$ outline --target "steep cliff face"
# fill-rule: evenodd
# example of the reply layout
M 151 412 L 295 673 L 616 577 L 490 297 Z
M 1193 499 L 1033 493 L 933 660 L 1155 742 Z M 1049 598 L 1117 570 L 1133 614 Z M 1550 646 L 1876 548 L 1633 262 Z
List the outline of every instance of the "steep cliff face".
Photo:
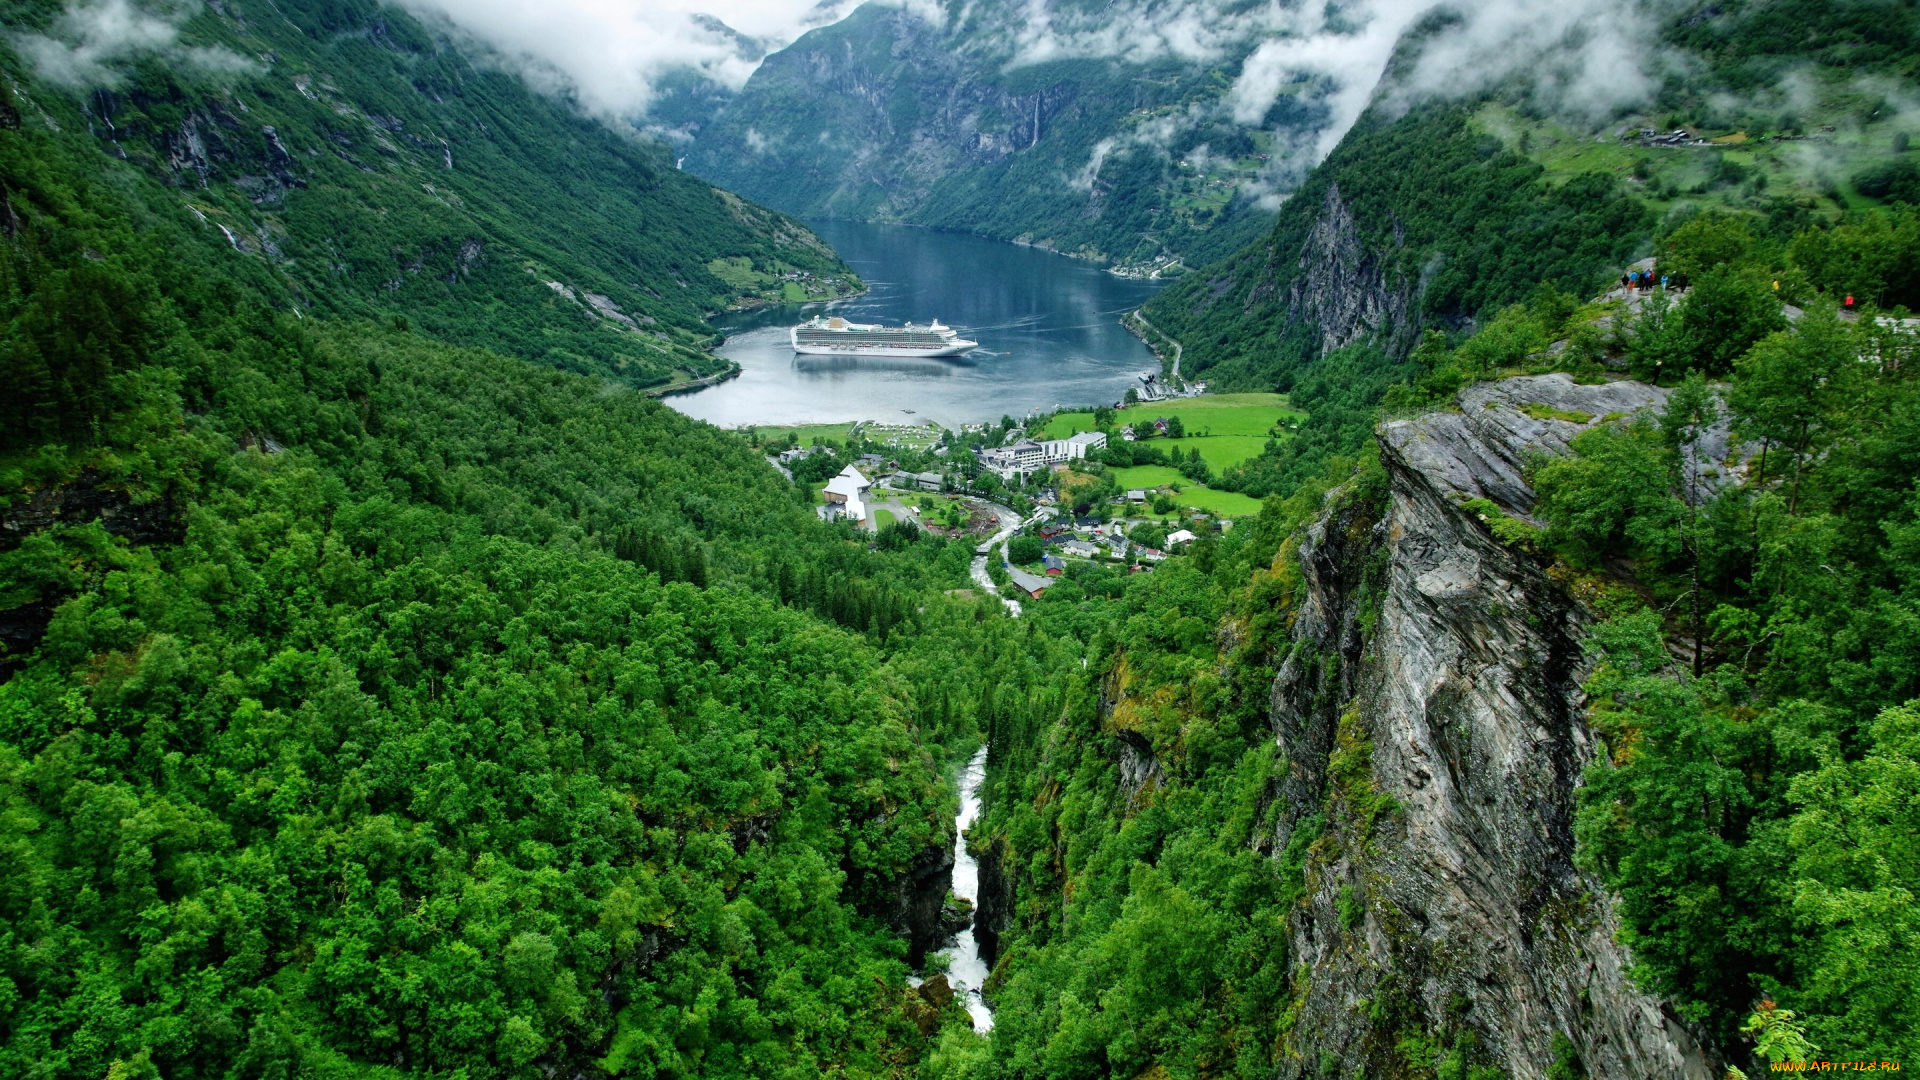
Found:
M 1647 209 L 1610 175 L 1586 174 L 1562 183 L 1547 179 L 1541 166 L 1481 133 L 1468 106 L 1435 102 L 1395 115 L 1388 108 L 1367 114 L 1282 206 L 1271 232 L 1252 245 L 1164 290 L 1146 306 L 1145 317 L 1186 346 L 1186 373 L 1204 373 L 1221 387 L 1288 388 L 1331 350 L 1369 339 L 1391 356 L 1404 355 L 1426 325 L 1462 326 L 1526 296 L 1543 282 L 1585 296 L 1629 261 L 1652 221 Z
M 906 873 L 887 883 L 883 914 L 890 928 L 908 942 L 908 963 L 917 969 L 923 964 L 927 954 L 953 935 L 953 929 L 948 926 L 944 916 L 945 901 L 952 887 L 954 861 L 952 841 L 950 835 L 942 843 L 925 848 Z
M 1109 262 L 1141 274 L 1173 272 L 1218 258 L 1254 238 L 1273 218 L 1239 188 L 1276 168 L 1275 132 L 1234 124 L 1220 104 L 1244 49 L 1207 61 L 1168 58 L 1138 62 L 1093 57 L 1035 63 L 1021 45 L 1030 13 L 1025 6 L 986 2 L 937 25 L 919 8 L 871 4 L 767 57 L 744 89 L 704 118 L 689 119 L 686 169 L 793 214 L 921 224 L 1016 240 Z M 1268 128 L 1308 132 L 1322 122 L 1322 111 L 1289 95 L 1269 118 Z
M 1517 1080 L 1545 1078 L 1560 1035 L 1594 1078 L 1716 1077 L 1704 1050 L 1679 1020 L 1634 986 L 1604 890 L 1573 866 L 1573 792 L 1596 744 L 1583 716 L 1584 636 L 1593 618 L 1528 556 L 1501 545 L 1464 501 L 1483 498 L 1518 516 L 1533 507 L 1522 466 L 1530 455 L 1555 449 L 1601 417 L 1658 405 L 1665 392 L 1633 382 L 1581 387 L 1562 374 L 1478 386 L 1462 393 L 1458 410 L 1384 424 L 1379 435 L 1390 486 L 1384 501 L 1336 500 L 1299 552 L 1306 586 L 1289 653 L 1272 686 L 1271 716 L 1290 765 L 1277 841 L 1283 849 L 1299 828 L 1321 829 L 1308 864 L 1307 897 L 1290 921 L 1296 981 L 1291 1056 L 1281 1075 L 1401 1075 L 1409 1035 L 1465 1051 Z
M 1291 322 L 1319 328 L 1321 350 L 1327 353 L 1373 335 L 1383 337 L 1397 353 L 1416 328 L 1408 317 L 1413 301 L 1412 283 L 1389 270 L 1404 246 L 1405 234 L 1396 221 L 1382 252 L 1370 251 L 1363 242 L 1355 218 L 1335 184 L 1328 186 L 1320 215 L 1315 219 L 1296 260 L 1299 273 L 1287 289 L 1287 317 Z

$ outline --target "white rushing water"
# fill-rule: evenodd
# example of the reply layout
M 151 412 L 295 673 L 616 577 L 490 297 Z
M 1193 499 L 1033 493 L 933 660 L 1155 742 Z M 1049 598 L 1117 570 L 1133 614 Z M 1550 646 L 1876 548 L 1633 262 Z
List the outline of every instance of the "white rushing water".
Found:
M 965 833 L 978 815 L 980 807 L 979 789 L 983 780 L 987 751 L 983 746 L 968 762 L 961 777 L 961 805 L 956 821 L 955 862 L 952 880 L 953 893 L 974 905 L 977 913 L 980 887 L 978 864 L 966 848 Z M 970 928 L 957 936 L 955 945 L 942 953 L 949 958 L 948 979 L 955 992 L 962 995 L 976 1032 L 985 1033 L 993 1027 L 993 1017 L 980 992 L 989 972 L 981 956 L 975 934 Z

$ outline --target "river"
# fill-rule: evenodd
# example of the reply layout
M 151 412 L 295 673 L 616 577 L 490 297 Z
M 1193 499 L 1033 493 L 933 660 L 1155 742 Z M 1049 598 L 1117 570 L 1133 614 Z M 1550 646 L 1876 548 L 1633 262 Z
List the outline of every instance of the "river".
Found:
M 955 864 L 952 877 L 952 892 L 974 906 L 977 914 L 979 898 L 979 872 L 977 862 L 967 849 L 965 835 L 980 811 L 979 789 L 983 781 L 987 750 L 983 746 L 966 764 L 960 780 L 961 805 L 956 821 Z M 971 928 L 957 935 L 955 945 L 943 952 L 949 958 L 948 979 L 955 993 L 962 996 L 976 1031 L 983 1033 L 991 1029 L 994 1019 L 983 998 L 981 989 L 990 973 L 980 953 L 976 933 Z
M 701 391 L 666 399 L 677 410 L 724 427 L 872 420 L 895 423 L 935 422 L 948 427 L 1061 406 L 1118 401 L 1140 371 L 1159 370 L 1159 361 L 1117 321 L 1153 295 L 1156 283 L 1114 277 L 1092 264 L 1030 247 L 922 228 L 820 220 L 809 223 L 871 286 L 865 295 L 829 305 L 786 306 L 720 317 L 714 325 L 729 336 L 718 352 L 742 365 L 741 376 Z M 969 356 L 955 359 L 804 357 L 792 353 L 786 329 L 823 309 L 856 320 L 894 324 L 938 318 L 982 345 Z

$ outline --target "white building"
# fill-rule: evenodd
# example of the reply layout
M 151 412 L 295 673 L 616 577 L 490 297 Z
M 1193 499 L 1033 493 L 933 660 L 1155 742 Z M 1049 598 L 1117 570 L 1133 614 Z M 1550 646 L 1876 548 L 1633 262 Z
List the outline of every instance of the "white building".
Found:
M 1091 431 L 1078 433 L 1066 439 L 1048 440 L 1043 444 L 1044 459 L 1049 464 L 1066 462 L 1085 458 L 1090 450 L 1102 448 L 1108 443 L 1104 432 Z
M 867 517 L 866 500 L 872 484 L 855 466 L 849 465 L 827 483 L 824 493 L 829 513 L 836 511 L 857 522 L 864 522 Z
M 1186 529 L 1180 529 L 1168 535 L 1167 542 L 1169 547 L 1191 542 L 1196 539 L 1196 535 L 1191 531 Z
M 1011 445 L 999 448 L 983 449 L 979 454 L 979 460 L 982 466 L 998 474 L 1004 479 L 1011 480 L 1016 473 L 1023 474 L 1043 468 L 1047 461 L 1045 448 L 1041 444 L 1023 439 Z

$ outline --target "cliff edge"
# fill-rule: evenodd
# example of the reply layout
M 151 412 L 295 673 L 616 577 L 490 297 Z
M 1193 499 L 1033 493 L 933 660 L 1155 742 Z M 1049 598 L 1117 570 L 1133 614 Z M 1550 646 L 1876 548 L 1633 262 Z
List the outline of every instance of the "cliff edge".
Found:
M 1487 499 L 1523 519 L 1534 505 L 1524 466 L 1533 455 L 1558 452 L 1589 425 L 1663 404 L 1666 391 L 1630 381 L 1583 387 L 1561 374 L 1484 383 L 1461 392 L 1454 410 L 1383 424 L 1377 433 L 1389 482 L 1384 493 L 1336 495 L 1299 549 L 1304 588 L 1290 648 L 1272 686 L 1270 717 L 1290 765 L 1276 845 L 1306 852 L 1306 898 L 1289 919 L 1297 986 L 1284 1076 L 1401 1075 L 1442 1053 L 1498 1068 L 1512 1080 L 1544 1080 L 1552 1063 L 1575 1055 L 1592 1080 L 1664 1077 L 1710 1080 L 1719 1074 L 1685 1023 L 1634 985 L 1605 889 L 1574 866 L 1573 794 L 1596 749 L 1580 687 L 1590 668 L 1581 644 L 1594 618 L 1529 555 L 1501 544 L 1468 500 Z

